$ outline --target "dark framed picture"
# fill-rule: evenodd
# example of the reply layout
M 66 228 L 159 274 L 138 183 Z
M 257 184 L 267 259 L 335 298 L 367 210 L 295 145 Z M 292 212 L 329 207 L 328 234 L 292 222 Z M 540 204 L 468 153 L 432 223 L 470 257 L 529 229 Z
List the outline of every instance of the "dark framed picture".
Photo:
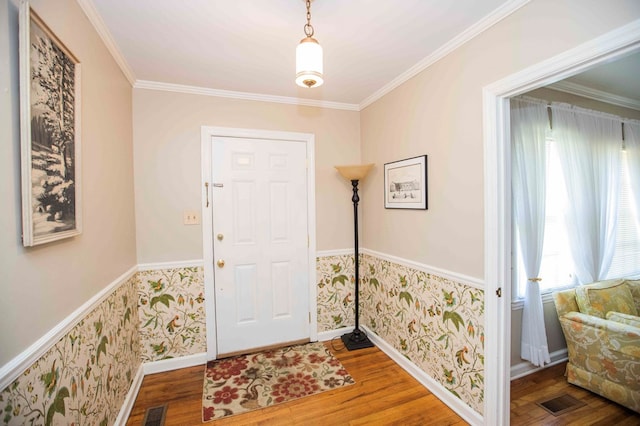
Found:
M 385 208 L 404 209 L 422 209 L 426 210 L 428 208 L 427 175 L 427 155 L 420 156 L 384 164 Z
M 81 84 L 80 63 L 75 57 L 29 6 L 29 1 L 21 3 L 19 44 L 20 62 L 20 92 L 22 203 L 22 230 L 24 246 L 33 246 L 81 234 L 80 149 L 80 88 Z

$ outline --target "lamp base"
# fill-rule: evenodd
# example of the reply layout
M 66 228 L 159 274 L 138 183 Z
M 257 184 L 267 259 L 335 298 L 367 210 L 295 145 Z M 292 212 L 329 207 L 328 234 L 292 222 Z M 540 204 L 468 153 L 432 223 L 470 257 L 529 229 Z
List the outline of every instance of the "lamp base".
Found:
M 367 336 L 358 329 L 355 329 L 353 332 L 342 335 L 341 339 L 345 346 L 349 351 L 367 348 L 374 346 Z

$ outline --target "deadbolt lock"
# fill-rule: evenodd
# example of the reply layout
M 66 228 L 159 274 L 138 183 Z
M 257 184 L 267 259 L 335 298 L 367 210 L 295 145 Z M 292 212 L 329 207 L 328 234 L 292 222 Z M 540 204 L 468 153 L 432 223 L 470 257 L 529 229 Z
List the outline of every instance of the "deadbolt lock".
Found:
M 225 265 L 225 261 L 223 259 L 219 259 L 217 262 L 217 266 L 220 268 L 223 268 Z
M 220 233 L 221 234 L 217 234 L 217 238 L 220 242 L 221 241 L 224 239 L 224 235 Z

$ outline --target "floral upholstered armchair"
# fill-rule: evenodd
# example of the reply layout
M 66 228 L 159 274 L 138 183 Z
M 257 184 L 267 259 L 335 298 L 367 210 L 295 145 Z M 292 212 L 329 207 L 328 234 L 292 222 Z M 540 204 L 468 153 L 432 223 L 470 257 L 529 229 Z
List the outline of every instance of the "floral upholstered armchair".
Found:
M 640 413 L 640 315 L 640 280 L 609 280 L 554 293 L 553 297 L 558 315 L 567 344 L 569 360 L 566 373 L 568 382 L 589 390 Z

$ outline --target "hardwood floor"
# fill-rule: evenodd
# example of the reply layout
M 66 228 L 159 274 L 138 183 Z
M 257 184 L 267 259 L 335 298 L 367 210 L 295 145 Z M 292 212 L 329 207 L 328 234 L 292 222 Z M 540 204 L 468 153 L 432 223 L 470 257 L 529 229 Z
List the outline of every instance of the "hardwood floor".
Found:
M 356 381 L 354 385 L 243 414 L 217 420 L 209 424 L 217 426 L 232 425 L 381 425 L 467 425 L 464 421 L 376 347 L 349 352 L 345 349 L 337 351 L 332 349 L 330 342 L 326 342 L 327 346 L 342 363 Z M 147 408 L 168 403 L 165 426 L 178 425 L 201 425 L 201 405 L 204 365 L 169 372 L 146 376 L 126 425 L 141 426 Z M 340 341 L 335 344 L 342 346 Z
M 395 425 L 466 425 L 464 421 L 377 348 L 373 348 L 350 352 L 345 349 L 333 350 L 329 341 L 327 346 L 343 364 L 356 381 L 354 385 L 248 413 L 221 419 L 209 424 L 217 426 L 232 425 Z M 511 424 L 515 426 L 536 425 L 565 425 L 640 426 L 640 415 L 581 388 L 567 383 L 564 374 L 565 364 L 561 364 L 511 382 Z M 185 426 L 201 424 L 201 403 L 204 365 L 169 372 L 146 376 L 126 425 L 133 426 L 141 425 L 147 408 L 168 404 L 165 426 L 178 425 Z M 583 407 L 556 417 L 539 407 L 536 402 L 564 393 L 568 394 L 586 403 Z
M 564 375 L 566 363 L 562 363 L 525 377 L 511 381 L 511 425 L 515 426 L 542 425 L 566 425 L 585 426 L 589 425 L 616 426 L 622 425 L 631 426 L 640 426 L 640 414 L 610 401 L 582 388 L 568 383 Z M 586 405 L 556 417 L 537 405 L 536 402 L 552 398 L 565 393 L 585 403 Z

